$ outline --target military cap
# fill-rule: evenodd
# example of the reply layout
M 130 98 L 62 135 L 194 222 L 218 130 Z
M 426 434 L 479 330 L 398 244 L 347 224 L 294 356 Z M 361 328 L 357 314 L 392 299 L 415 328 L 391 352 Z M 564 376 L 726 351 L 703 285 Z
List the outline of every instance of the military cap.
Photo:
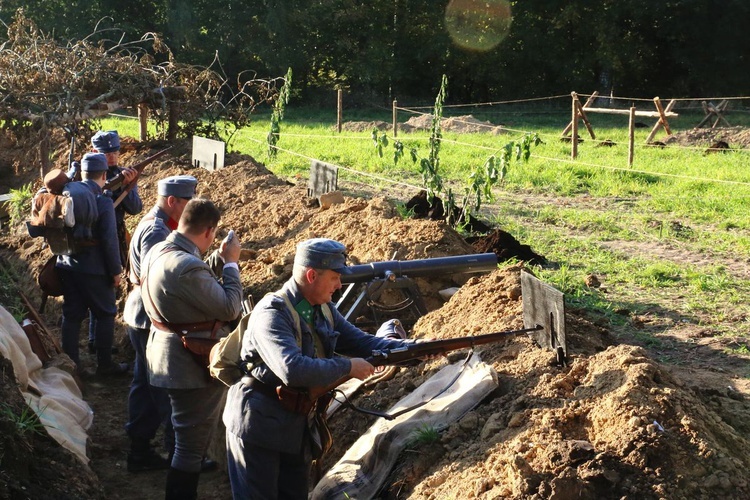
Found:
M 81 161 L 81 170 L 84 172 L 93 172 L 104 171 L 108 169 L 107 159 L 105 155 L 101 153 L 86 153 L 83 157 Z
M 104 153 L 119 151 L 120 147 L 120 140 L 117 131 L 99 131 L 92 137 L 91 142 L 92 146 L 99 152 Z
M 157 193 L 161 196 L 174 196 L 179 198 L 192 199 L 195 195 L 196 186 L 198 181 L 195 177 L 188 175 L 179 175 L 175 176 L 171 176 L 160 180 L 157 184 Z
M 349 274 L 350 272 L 346 264 L 346 247 L 341 243 L 330 239 L 322 238 L 315 238 L 300 242 L 297 246 L 294 263 L 296 265 L 322 270 L 329 269 L 342 274 Z

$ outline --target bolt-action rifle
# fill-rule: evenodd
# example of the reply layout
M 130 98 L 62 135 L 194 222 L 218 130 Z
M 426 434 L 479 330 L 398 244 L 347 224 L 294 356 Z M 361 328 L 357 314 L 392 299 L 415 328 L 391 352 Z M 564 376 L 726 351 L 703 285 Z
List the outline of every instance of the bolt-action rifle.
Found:
M 174 146 L 170 146 L 130 167 L 137 171 L 136 178 L 124 189 L 132 190 L 132 187 L 147 165 L 148 165 L 163 155 Z M 115 191 L 123 185 L 124 179 L 124 175 L 119 172 L 116 176 L 106 182 L 103 188 L 105 190 Z
M 373 350 L 371 356 L 364 359 L 374 366 L 413 366 L 420 363 L 422 359 L 446 354 L 452 351 L 501 341 L 509 337 L 544 330 L 544 326 L 536 325 L 530 328 L 448 339 L 410 343 L 398 348 L 379 350 Z M 297 413 L 307 414 L 312 410 L 317 400 L 352 378 L 347 375 L 327 386 L 312 387 L 305 390 L 300 390 L 282 385 L 276 388 L 277 395 L 282 404 L 288 409 Z

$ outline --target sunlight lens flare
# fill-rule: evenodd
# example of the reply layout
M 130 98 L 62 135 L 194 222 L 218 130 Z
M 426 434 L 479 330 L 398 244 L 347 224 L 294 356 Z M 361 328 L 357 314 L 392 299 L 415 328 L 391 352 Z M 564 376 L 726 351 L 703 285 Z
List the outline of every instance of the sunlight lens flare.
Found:
M 462 48 L 477 51 L 487 51 L 493 49 L 508 35 L 512 21 L 510 2 L 506 0 L 451 0 L 446 9 L 445 16 L 446 26 L 453 41 Z

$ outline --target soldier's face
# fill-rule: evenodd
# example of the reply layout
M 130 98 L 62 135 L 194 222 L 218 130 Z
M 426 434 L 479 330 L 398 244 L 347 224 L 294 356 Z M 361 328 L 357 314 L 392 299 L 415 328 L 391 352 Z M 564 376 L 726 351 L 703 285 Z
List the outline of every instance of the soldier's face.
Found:
M 330 270 L 311 270 L 313 274 L 313 278 L 310 284 L 310 296 L 306 297 L 312 305 L 318 305 L 330 302 L 334 293 L 342 287 L 340 273 Z

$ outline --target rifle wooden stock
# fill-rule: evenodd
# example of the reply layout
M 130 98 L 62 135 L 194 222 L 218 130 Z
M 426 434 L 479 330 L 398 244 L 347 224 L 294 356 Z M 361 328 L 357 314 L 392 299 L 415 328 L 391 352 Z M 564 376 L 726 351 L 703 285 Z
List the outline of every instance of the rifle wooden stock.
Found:
M 425 357 L 440 355 L 456 350 L 500 341 L 507 337 L 542 330 L 542 326 L 538 325 L 534 327 L 518 330 L 497 332 L 475 336 L 471 336 L 448 339 L 418 342 L 394 349 L 373 351 L 372 355 L 365 359 L 374 366 L 399 365 L 404 365 Z M 310 387 L 306 392 L 282 386 L 276 389 L 280 400 L 291 397 L 295 398 L 294 406 L 303 406 L 302 401 L 306 402 L 305 407 L 312 408 L 315 401 L 353 377 L 347 375 L 327 386 Z
M 147 165 L 159 158 L 172 148 L 174 146 L 170 146 L 130 167 L 136 170 L 137 172 L 136 178 L 129 184 L 132 185 L 138 178 Z M 124 175 L 119 172 L 116 176 L 106 182 L 103 189 L 106 190 L 114 191 L 121 187 L 124 181 Z

